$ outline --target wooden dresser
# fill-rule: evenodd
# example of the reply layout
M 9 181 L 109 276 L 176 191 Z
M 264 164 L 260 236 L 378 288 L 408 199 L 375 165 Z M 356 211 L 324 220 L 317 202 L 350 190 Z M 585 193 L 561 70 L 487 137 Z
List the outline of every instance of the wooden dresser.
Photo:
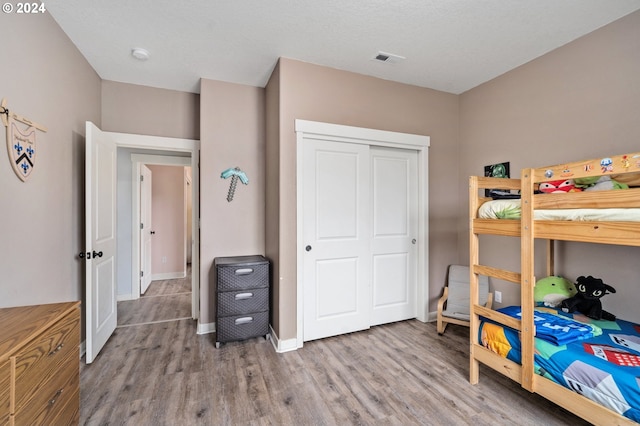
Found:
M 0 425 L 60 425 L 77 424 L 79 420 L 79 384 L 80 302 L 70 302 L 0 309 Z

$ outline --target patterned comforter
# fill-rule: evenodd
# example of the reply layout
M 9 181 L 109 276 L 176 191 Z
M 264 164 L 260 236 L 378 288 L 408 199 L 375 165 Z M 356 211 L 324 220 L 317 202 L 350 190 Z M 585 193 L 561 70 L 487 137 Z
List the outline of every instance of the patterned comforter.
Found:
M 619 319 L 615 321 L 594 320 L 578 313 L 569 314 L 550 308 L 536 308 L 535 369 L 537 373 L 558 383 L 636 422 L 640 422 L 640 325 Z M 521 354 L 518 332 L 502 325 L 483 319 L 479 330 L 478 339 L 479 343 L 496 353 L 515 362 L 520 363 Z M 518 316 L 520 307 L 508 307 L 497 310 L 512 316 Z M 557 324 L 539 319 L 546 315 L 560 318 Z M 581 329 L 584 335 L 576 335 L 575 331 Z M 564 318 L 577 324 L 563 323 Z M 557 334 L 549 339 L 545 334 Z M 562 335 L 566 333 L 572 333 L 570 337 Z

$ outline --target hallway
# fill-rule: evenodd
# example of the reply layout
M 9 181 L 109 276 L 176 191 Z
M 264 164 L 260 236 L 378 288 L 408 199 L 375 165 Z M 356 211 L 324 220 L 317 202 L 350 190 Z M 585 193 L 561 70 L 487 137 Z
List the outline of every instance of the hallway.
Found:
M 191 286 L 191 265 L 188 265 L 186 278 L 153 281 L 144 295 L 138 299 L 118 302 L 118 327 L 125 327 L 137 325 L 157 323 L 191 318 L 191 303 L 192 299 Z

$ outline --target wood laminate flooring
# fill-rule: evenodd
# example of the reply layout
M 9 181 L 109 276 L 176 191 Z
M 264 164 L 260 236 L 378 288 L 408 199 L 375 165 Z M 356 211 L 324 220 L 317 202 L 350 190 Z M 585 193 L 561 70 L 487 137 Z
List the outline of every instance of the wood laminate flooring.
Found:
M 130 326 L 158 322 L 190 318 L 192 314 L 191 305 L 192 301 L 191 286 L 191 272 L 189 267 L 185 278 L 152 281 L 146 292 L 138 299 L 118 302 L 118 327 Z
M 481 368 L 480 384 L 471 387 L 468 381 L 468 328 L 450 324 L 444 336 L 438 336 L 435 324 L 411 320 L 374 327 L 369 330 L 305 343 L 300 350 L 277 354 L 270 341 L 260 338 L 223 344 L 219 349 L 215 349 L 215 335 L 197 335 L 195 321 L 188 319 L 146 325 L 118 328 L 95 361 L 89 365 L 81 364 L 81 398 L 80 423 L 88 425 L 524 425 L 587 425 L 584 421 L 537 395 L 527 392 L 514 382 L 485 367 Z

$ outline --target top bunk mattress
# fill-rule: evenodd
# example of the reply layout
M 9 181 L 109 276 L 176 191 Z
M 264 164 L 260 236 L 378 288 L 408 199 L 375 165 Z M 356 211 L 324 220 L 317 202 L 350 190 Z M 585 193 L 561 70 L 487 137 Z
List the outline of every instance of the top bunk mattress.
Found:
M 554 220 L 577 221 L 623 221 L 640 222 L 640 208 L 606 208 L 602 209 L 563 209 L 541 210 L 534 210 L 534 220 Z M 521 199 L 500 199 L 485 202 L 480 207 L 478 211 L 478 218 L 483 219 L 520 219 L 521 215 Z

